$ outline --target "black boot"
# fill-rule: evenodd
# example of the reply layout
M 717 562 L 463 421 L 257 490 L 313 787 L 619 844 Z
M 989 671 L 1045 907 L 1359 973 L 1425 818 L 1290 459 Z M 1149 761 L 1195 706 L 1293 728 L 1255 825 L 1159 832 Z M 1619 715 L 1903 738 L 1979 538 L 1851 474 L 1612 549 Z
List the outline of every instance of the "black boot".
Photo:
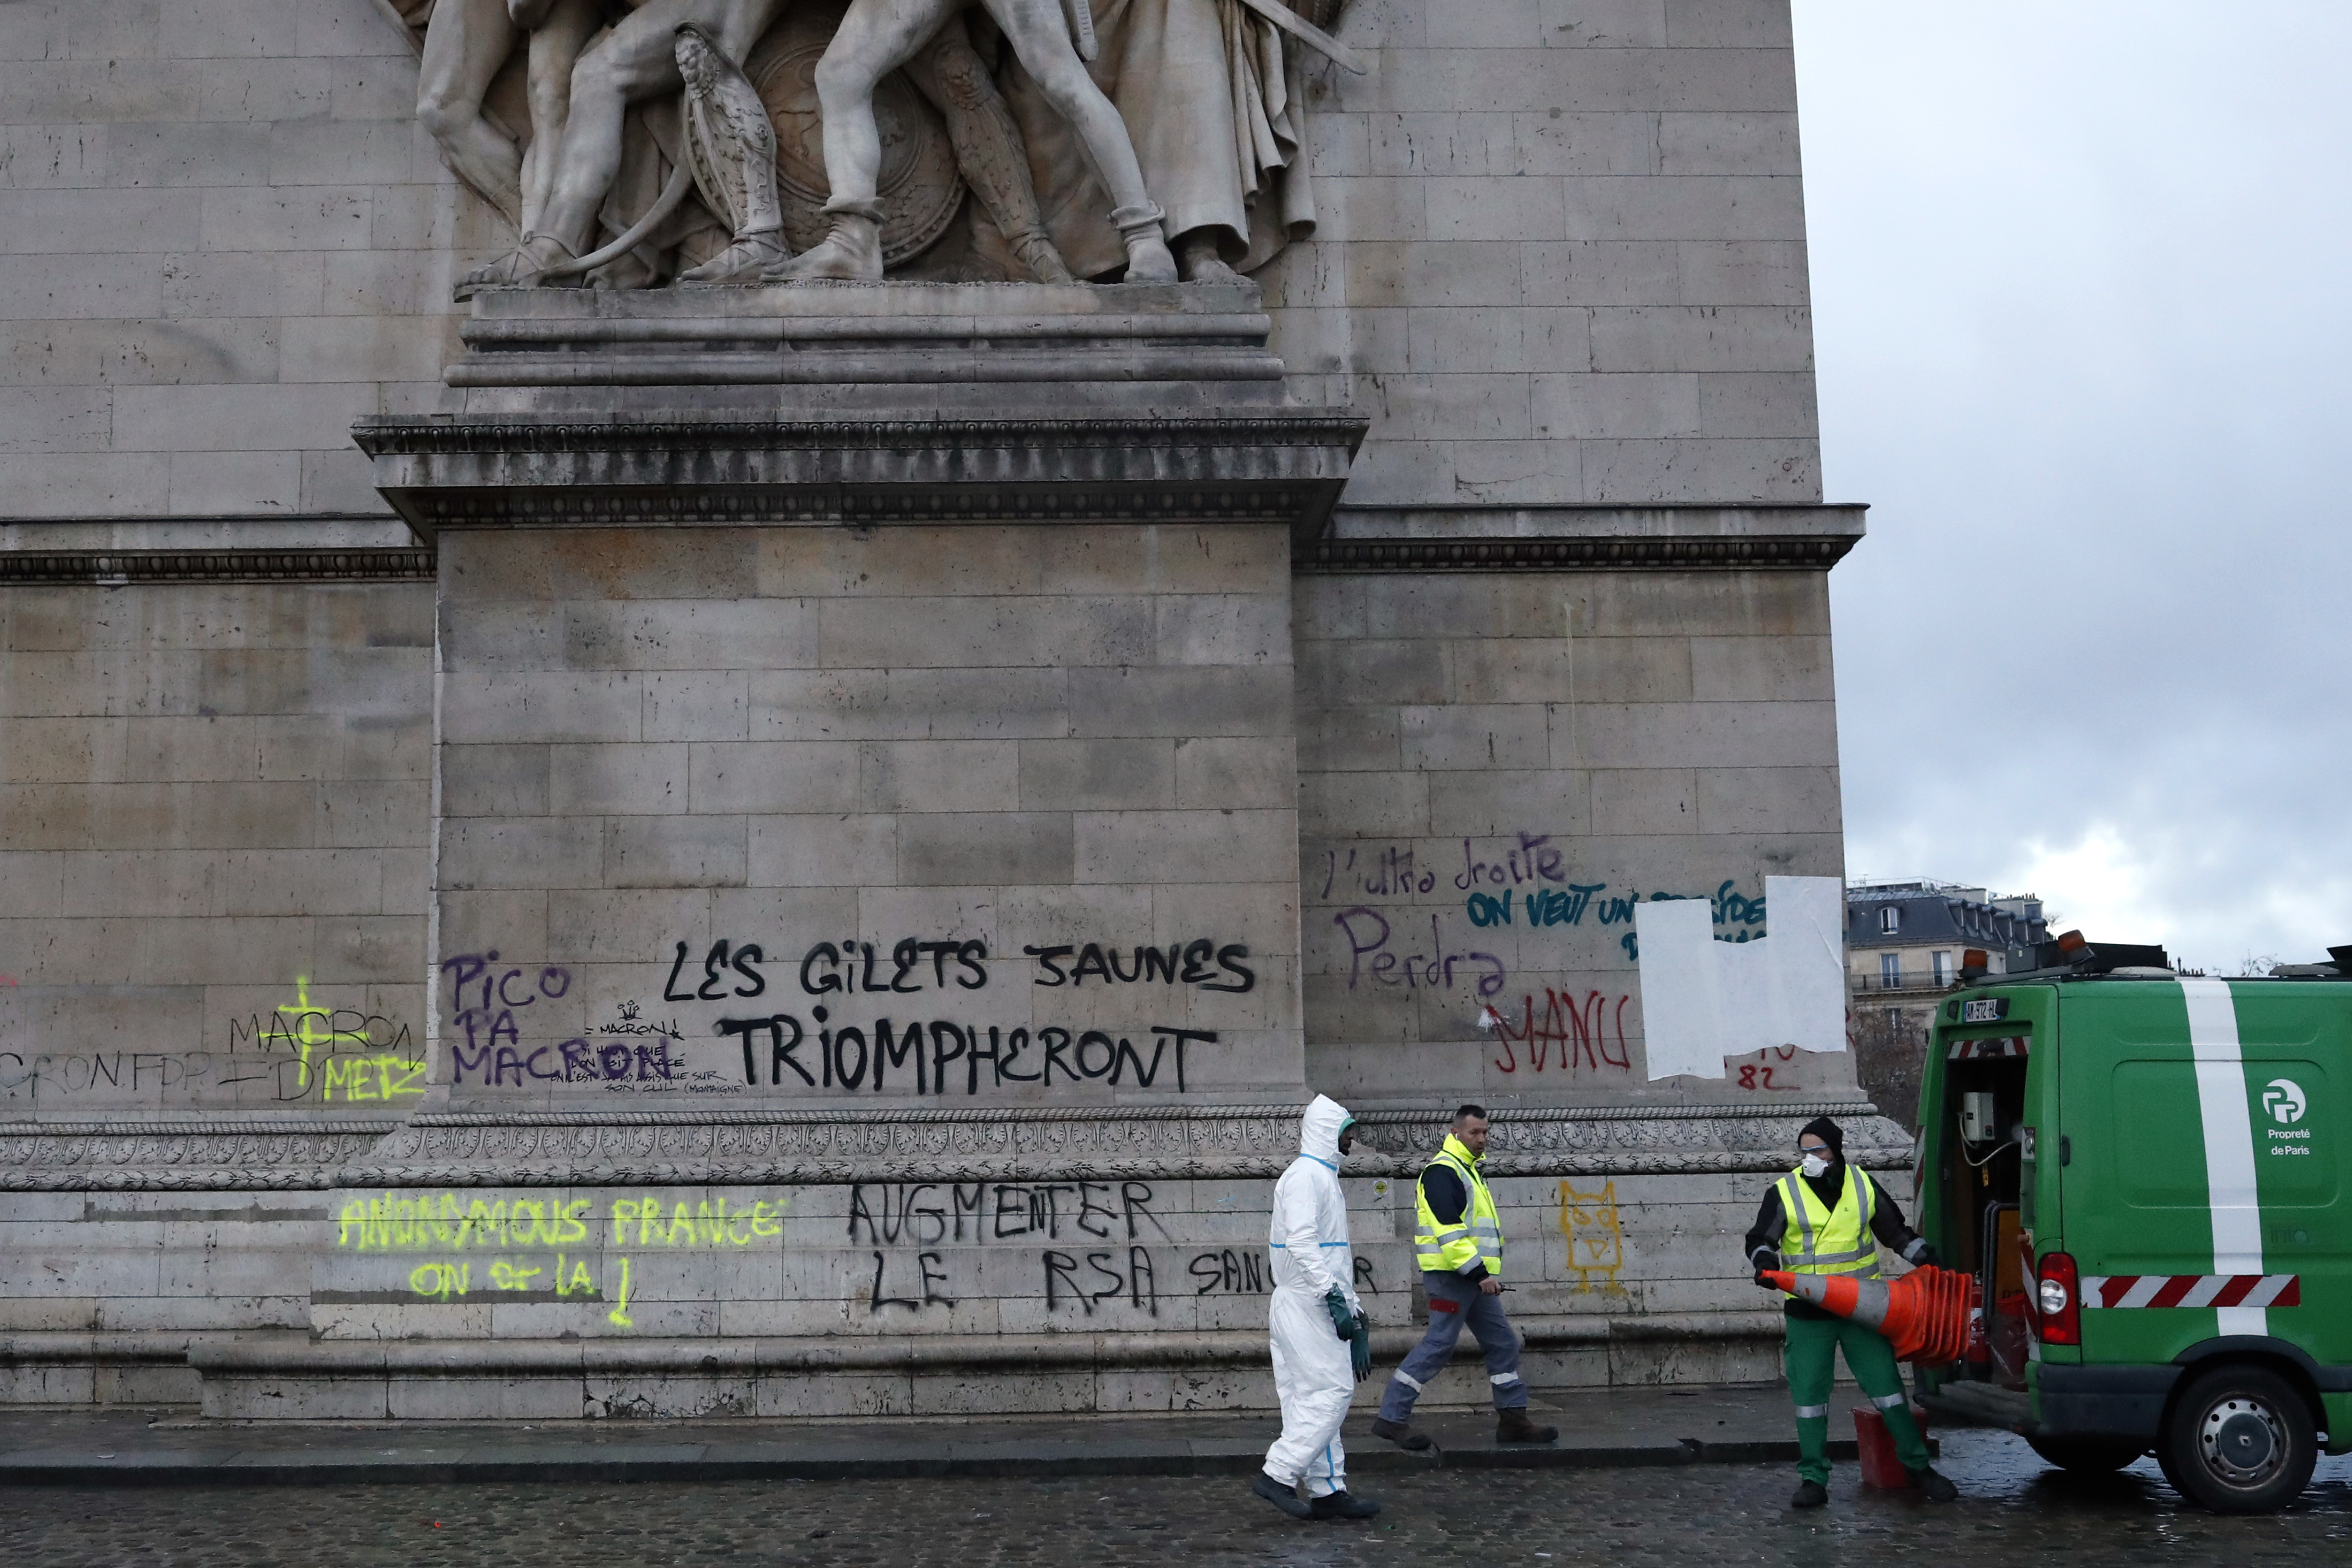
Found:
M 1948 1479 L 1930 1467 L 1907 1471 L 1911 1483 L 1927 1500 L 1939 1503 L 1956 1500 L 1958 1495 L 1956 1486 Z
M 1424 1451 L 1432 1447 L 1432 1440 L 1425 1435 L 1412 1431 L 1408 1424 L 1391 1422 L 1376 1417 L 1370 1426 L 1374 1436 L 1394 1443 L 1403 1449 L 1416 1452 Z
M 1790 1505 L 1792 1509 L 1806 1510 L 1823 1507 L 1829 1499 L 1823 1484 L 1809 1479 L 1801 1481 L 1791 1499 Z
M 1368 1519 L 1381 1512 L 1381 1504 L 1375 1501 L 1352 1497 L 1343 1489 L 1312 1500 L 1308 1506 L 1310 1518 L 1320 1520 L 1347 1520 Z
M 1535 1426 L 1523 1408 L 1498 1411 L 1496 1442 L 1507 1444 L 1549 1444 L 1557 1441 L 1558 1430 L 1554 1426 Z
M 1310 1505 L 1298 1497 L 1294 1487 L 1286 1487 L 1261 1470 L 1255 1479 L 1252 1489 L 1255 1495 L 1268 1501 L 1294 1518 L 1303 1520 L 1313 1517 Z

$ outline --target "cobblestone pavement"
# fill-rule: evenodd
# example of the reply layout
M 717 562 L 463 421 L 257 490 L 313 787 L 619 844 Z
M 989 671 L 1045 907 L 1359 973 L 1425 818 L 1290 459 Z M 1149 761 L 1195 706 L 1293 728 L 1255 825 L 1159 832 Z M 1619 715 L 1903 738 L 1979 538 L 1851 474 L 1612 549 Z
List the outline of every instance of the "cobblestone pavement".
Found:
M 1943 1468 L 1965 1489 L 1962 1501 L 1944 1507 L 1862 1489 L 1853 1466 L 1840 1467 L 1830 1509 L 1800 1516 L 1784 1506 L 1794 1478 L 1785 1466 L 1695 1465 L 1656 1468 L 1453 1472 L 1366 1477 L 1359 1486 L 1387 1506 L 1370 1524 L 1297 1524 L 1247 1495 L 1244 1479 L 1073 1479 L 226 1488 L 11 1489 L 0 1495 L 0 1559 L 12 1565 L 235 1564 L 241 1568 L 432 1568 L 437 1564 L 625 1565 L 733 1563 L 951 1565 L 1288 1564 L 1398 1568 L 1476 1559 L 1540 1568 L 1598 1564 L 1822 1564 L 1900 1558 L 1923 1563 L 2063 1553 L 2073 1564 L 2322 1563 L 2352 1560 L 2352 1458 L 2324 1460 L 2312 1489 L 2286 1513 L 2221 1519 L 2183 1505 L 2147 1461 L 2119 1476 L 2085 1482 L 2046 1469 L 2018 1438 L 1992 1431 L 1946 1432 Z

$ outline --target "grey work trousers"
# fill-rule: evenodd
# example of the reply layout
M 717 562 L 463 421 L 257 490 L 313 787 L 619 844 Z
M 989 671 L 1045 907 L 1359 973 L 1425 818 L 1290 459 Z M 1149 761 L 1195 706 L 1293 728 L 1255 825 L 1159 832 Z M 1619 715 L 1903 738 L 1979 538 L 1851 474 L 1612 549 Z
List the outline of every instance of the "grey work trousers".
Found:
M 1444 1371 L 1451 1359 L 1461 1331 L 1466 1324 L 1483 1351 L 1495 1407 L 1498 1410 L 1525 1409 L 1528 1404 L 1528 1391 L 1519 1373 L 1520 1340 L 1508 1321 L 1499 1295 L 1489 1295 L 1458 1274 L 1425 1271 L 1423 1276 L 1430 1308 L 1428 1331 L 1394 1373 L 1385 1390 L 1378 1415 L 1383 1421 L 1404 1424 L 1427 1384 Z

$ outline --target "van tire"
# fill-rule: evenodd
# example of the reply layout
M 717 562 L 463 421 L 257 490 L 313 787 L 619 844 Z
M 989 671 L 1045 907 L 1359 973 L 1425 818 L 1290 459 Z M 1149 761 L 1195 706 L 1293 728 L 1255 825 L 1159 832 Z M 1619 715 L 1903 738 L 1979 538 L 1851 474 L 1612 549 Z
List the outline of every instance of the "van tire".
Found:
M 2147 1451 L 2147 1444 L 2130 1438 L 2087 1436 L 2043 1436 L 2028 1435 L 2027 1441 L 2036 1454 L 2049 1463 L 2067 1471 L 2089 1474 L 2115 1472 L 2133 1463 Z
M 2159 1445 L 2168 1477 L 2189 1499 L 2215 1512 L 2248 1513 L 2274 1510 L 2300 1493 L 2310 1479 L 2317 1456 L 2315 1427 L 2306 1398 L 2285 1377 L 2263 1366 L 2238 1362 L 2215 1367 L 2191 1378 L 2176 1397 Z

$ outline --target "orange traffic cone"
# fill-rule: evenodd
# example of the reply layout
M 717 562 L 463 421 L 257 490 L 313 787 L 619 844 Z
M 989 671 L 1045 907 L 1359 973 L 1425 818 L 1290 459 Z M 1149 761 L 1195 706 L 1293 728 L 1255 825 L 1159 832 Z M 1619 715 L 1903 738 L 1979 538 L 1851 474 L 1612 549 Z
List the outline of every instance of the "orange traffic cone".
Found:
M 1765 1271 L 1760 1278 L 1803 1300 L 1880 1331 L 1893 1342 L 1897 1358 L 1926 1365 L 1942 1365 L 1958 1359 L 1967 1350 L 1970 1315 L 1977 1306 L 1978 1284 L 1973 1276 L 1925 1266 L 1891 1282 L 1837 1276 Z

